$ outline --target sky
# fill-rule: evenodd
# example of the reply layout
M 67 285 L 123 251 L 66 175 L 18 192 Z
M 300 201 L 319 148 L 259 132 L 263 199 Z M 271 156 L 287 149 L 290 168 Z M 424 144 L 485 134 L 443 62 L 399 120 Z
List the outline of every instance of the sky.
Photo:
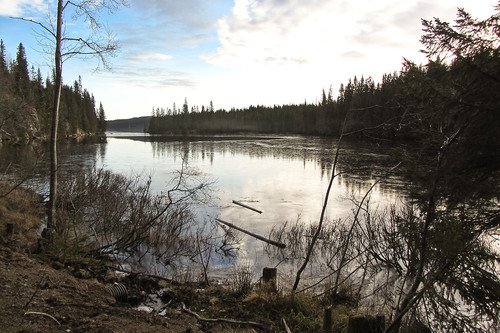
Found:
M 186 99 L 189 106 L 208 106 L 211 100 L 216 109 L 244 108 L 253 105 L 274 105 L 314 103 L 321 99 L 322 90 L 332 88 L 335 96 L 341 84 L 354 77 L 371 77 L 379 83 L 383 74 L 401 70 L 404 57 L 419 64 L 426 62 L 419 39 L 422 33 L 421 19 L 431 20 L 435 17 L 451 23 L 455 18 L 459 6 L 478 19 L 492 16 L 497 0 L 242 0 L 128 0 L 128 4 L 111 12 L 103 11 L 98 18 L 105 28 L 111 31 L 120 45 L 119 52 L 109 60 L 111 70 L 96 70 L 98 63 L 95 59 L 69 58 L 63 65 L 63 82 L 70 85 L 81 76 L 83 87 L 93 94 L 98 105 L 102 103 L 108 120 L 147 116 L 157 107 L 171 108 L 174 102 L 179 109 Z M 4 42 L 8 59 L 15 59 L 18 44 L 23 42 L 29 64 L 40 68 L 44 78 L 49 77 L 51 58 L 43 46 L 44 38 L 39 25 L 11 18 L 21 17 L 45 23 L 56 10 L 56 0 L 0 0 L 0 38 Z M 72 21 L 70 14 L 65 19 L 67 33 L 83 37 L 87 36 L 84 23 Z

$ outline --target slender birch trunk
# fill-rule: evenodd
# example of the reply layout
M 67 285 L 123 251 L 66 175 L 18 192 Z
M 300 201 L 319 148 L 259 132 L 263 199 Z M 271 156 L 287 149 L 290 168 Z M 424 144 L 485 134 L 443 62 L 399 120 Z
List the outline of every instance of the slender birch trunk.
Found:
M 55 60 L 55 82 L 54 101 L 52 115 L 50 146 L 50 173 L 49 196 L 49 203 L 47 227 L 46 237 L 52 240 L 54 231 L 58 231 L 57 224 L 56 208 L 57 202 L 58 169 L 57 148 L 58 123 L 62 80 L 62 58 L 61 53 L 63 6 L 63 0 L 58 0 L 56 36 Z

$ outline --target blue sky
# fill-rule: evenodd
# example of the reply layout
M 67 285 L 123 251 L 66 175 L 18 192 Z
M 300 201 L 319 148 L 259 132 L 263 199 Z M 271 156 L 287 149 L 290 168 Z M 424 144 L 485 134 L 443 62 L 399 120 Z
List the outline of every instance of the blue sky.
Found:
M 173 103 L 180 107 L 186 97 L 189 105 L 207 106 L 212 99 L 215 108 L 245 107 L 259 104 L 264 105 L 315 102 L 320 98 L 322 89 L 328 90 L 331 84 L 335 93 L 340 85 L 356 75 L 372 76 L 377 83 L 383 74 L 400 70 L 403 57 L 420 63 L 425 61 L 420 51 L 421 18 L 430 19 L 437 17 L 450 22 L 454 20 L 457 7 L 463 7 L 475 17 L 484 18 L 491 15 L 497 0 L 236 0 L 128 0 L 128 7 L 123 7 L 111 14 L 104 12 L 100 17 L 101 22 L 106 23 L 120 44 L 120 52 L 110 60 L 112 71 L 95 71 L 97 61 L 73 58 L 64 63 L 63 76 L 66 84 L 72 84 L 81 74 L 83 86 L 93 93 L 98 103 L 102 101 L 108 120 L 150 115 L 153 107 L 172 107 Z M 9 18 L 19 16 L 45 22 L 48 13 L 56 10 L 56 0 L 0 0 L 0 36 L 7 48 L 7 57 L 14 59 L 19 41 L 25 46 L 28 62 L 40 68 L 45 78 L 50 72 L 50 59 L 36 40 L 36 25 Z M 68 32 L 81 31 L 81 25 L 72 24 L 69 16 L 66 21 Z

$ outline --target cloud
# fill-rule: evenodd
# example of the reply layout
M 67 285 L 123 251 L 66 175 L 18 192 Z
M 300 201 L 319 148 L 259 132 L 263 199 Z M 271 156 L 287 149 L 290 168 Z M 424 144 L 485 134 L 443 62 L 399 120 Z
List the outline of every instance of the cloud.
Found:
M 0 16 L 20 16 L 27 15 L 47 9 L 47 1 L 43 0 L 0 0 Z
M 230 14 L 219 19 L 217 27 L 219 45 L 216 52 L 203 58 L 210 63 L 219 66 L 246 66 L 266 63 L 266 59 L 288 59 L 292 62 L 296 59 L 303 59 L 302 64 L 315 63 L 325 65 L 332 63 L 332 59 L 347 54 L 357 54 L 359 58 L 371 59 L 383 57 L 388 53 L 398 53 L 397 57 L 407 56 L 404 53 L 412 49 L 418 52 L 421 29 L 421 18 L 431 18 L 447 11 L 454 17 L 458 4 L 473 9 L 478 7 L 475 0 L 447 0 L 438 2 L 433 0 L 405 1 L 383 0 L 372 1 L 364 0 L 340 0 L 330 1 L 312 0 L 308 1 L 296 0 L 235 0 L 235 4 Z
M 150 0 L 146 1 L 140 0 L 133 0 L 132 5 L 146 17 L 153 17 L 156 19 L 161 19 L 168 23 L 170 26 L 175 25 L 182 26 L 186 29 L 191 30 L 208 30 L 214 28 L 215 23 L 221 12 L 220 8 L 224 0 L 214 0 L 210 1 L 202 0 Z
M 368 49 L 373 45 L 397 45 L 401 43 L 398 27 L 391 26 L 398 13 L 408 10 L 408 2 L 396 2 L 384 0 L 364 2 L 356 1 L 313 1 L 283 0 L 259 1 L 237 0 L 231 14 L 219 20 L 218 31 L 220 42 L 217 52 L 205 59 L 216 65 L 229 64 L 238 65 L 256 63 L 261 63 L 265 59 L 275 58 L 282 59 L 303 59 L 302 63 L 324 62 L 333 56 L 351 52 L 360 52 L 361 48 Z M 419 26 L 419 17 L 415 22 Z
M 143 60 L 132 65 L 128 61 L 122 64 L 113 68 L 113 72 L 109 73 L 100 73 L 99 76 L 104 79 L 119 82 L 126 83 L 131 86 L 154 88 L 161 88 L 166 86 L 187 87 L 192 87 L 197 85 L 196 81 L 190 77 L 188 73 L 173 68 L 161 63 L 161 62 L 168 59 L 161 59 L 168 56 L 160 54 L 143 54 Z M 159 64 L 157 60 L 161 60 Z
M 215 1 L 190 0 L 180 1 L 161 1 L 157 0 L 145 1 L 133 0 L 130 7 L 122 10 L 121 15 L 113 24 L 112 30 L 116 32 L 118 38 L 123 47 L 124 52 L 141 52 L 146 49 L 150 51 L 172 54 L 184 48 L 189 49 L 206 48 L 208 44 L 216 42 L 215 24 L 217 16 L 209 5 Z
M 160 53 L 144 53 L 140 54 L 132 55 L 131 58 L 132 61 L 146 62 L 151 61 L 163 61 L 168 60 L 172 58 L 172 56 Z

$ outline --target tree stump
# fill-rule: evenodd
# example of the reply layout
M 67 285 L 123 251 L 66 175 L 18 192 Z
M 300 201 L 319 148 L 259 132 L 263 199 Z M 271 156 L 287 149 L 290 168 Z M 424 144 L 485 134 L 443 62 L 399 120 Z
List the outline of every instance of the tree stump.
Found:
M 262 281 L 262 285 L 268 288 L 272 291 L 276 291 L 277 289 L 277 270 L 278 269 L 274 268 L 265 267 L 263 270 Z

